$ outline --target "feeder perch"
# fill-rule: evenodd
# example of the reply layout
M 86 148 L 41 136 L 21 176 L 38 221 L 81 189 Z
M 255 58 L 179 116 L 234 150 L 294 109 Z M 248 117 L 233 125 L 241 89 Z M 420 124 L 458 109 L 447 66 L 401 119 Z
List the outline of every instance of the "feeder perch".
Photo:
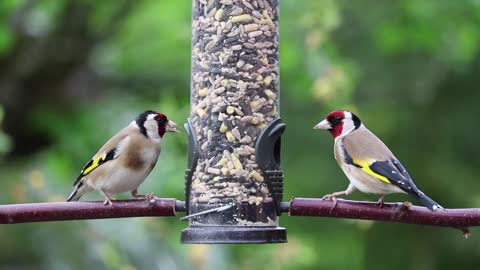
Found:
M 233 1 L 219 0 L 202 1 L 192 0 L 191 104 L 191 113 L 186 128 L 189 138 L 189 150 L 188 167 L 185 175 L 186 187 L 185 191 L 187 216 L 183 218 L 188 220 L 189 226 L 182 231 L 181 243 L 286 243 L 286 229 L 279 226 L 280 206 L 283 194 L 283 172 L 281 168 L 280 153 L 281 136 L 286 127 L 279 116 L 278 15 L 278 0 Z

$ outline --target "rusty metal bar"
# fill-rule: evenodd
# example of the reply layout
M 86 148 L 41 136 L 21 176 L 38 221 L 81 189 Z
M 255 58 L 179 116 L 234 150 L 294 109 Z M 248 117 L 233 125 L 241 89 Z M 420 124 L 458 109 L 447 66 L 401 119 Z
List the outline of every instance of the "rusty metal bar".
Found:
M 176 209 L 181 211 L 183 204 L 175 199 L 168 198 L 163 200 L 163 198 L 150 202 L 143 200 L 122 200 L 114 201 L 113 206 L 105 206 L 101 201 L 85 202 L 63 202 L 41 203 L 14 204 L 8 205 L 0 205 L 0 224 L 9 224 L 33 222 L 58 221 L 72 220 L 95 219 L 158 216 L 175 216 Z
M 406 206 L 401 203 L 384 203 L 381 208 L 378 203 L 370 202 L 343 200 L 339 199 L 335 208 L 332 201 L 328 200 L 309 198 L 292 198 L 289 209 L 289 216 L 312 216 L 342 218 L 371 220 L 395 222 L 424 225 L 451 227 L 459 229 L 465 232 L 468 227 L 475 226 L 480 226 L 480 209 L 476 208 L 464 209 L 454 209 L 438 210 L 433 212 L 424 207 L 414 206 Z M 283 210 L 287 210 L 285 206 Z

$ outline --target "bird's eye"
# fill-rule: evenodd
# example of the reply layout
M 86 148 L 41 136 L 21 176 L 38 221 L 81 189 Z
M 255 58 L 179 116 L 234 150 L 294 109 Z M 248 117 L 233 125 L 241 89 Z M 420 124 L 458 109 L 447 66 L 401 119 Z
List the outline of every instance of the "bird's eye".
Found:
M 166 120 L 163 118 L 158 118 L 156 119 L 157 123 L 162 124 L 164 124 Z
M 333 117 L 329 118 L 329 122 L 330 122 L 332 126 L 335 126 L 341 123 L 343 119 L 343 117 L 341 116 L 331 116 Z

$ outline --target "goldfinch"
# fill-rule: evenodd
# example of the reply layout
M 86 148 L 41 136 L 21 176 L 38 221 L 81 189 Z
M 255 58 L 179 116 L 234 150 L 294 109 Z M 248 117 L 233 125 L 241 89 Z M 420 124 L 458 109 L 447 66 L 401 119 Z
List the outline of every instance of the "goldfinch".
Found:
M 327 115 L 326 119 L 317 124 L 313 129 L 324 129 L 329 131 L 334 137 L 334 155 L 337 162 L 351 183 L 346 190 L 325 195 L 324 199 L 331 199 L 336 203 L 336 196 L 344 195 L 348 195 L 357 189 L 363 192 L 382 195 L 378 202 L 382 206 L 384 195 L 392 193 L 406 193 L 412 196 L 429 209 L 433 211 L 443 208 L 417 188 L 409 174 L 400 162 L 380 139 L 370 131 L 366 127 L 356 115 L 348 111 L 333 111 Z
M 176 123 L 168 119 L 166 115 L 153 111 L 149 110 L 142 113 L 126 127 L 120 131 L 109 140 L 105 144 L 82 169 L 79 176 L 74 183 L 74 189 L 66 201 L 78 201 L 82 195 L 97 189 L 105 198 L 104 205 L 112 205 L 112 195 L 127 192 L 131 192 L 132 196 L 136 198 L 152 198 L 152 194 L 144 195 L 140 195 L 137 190 L 140 185 L 150 173 L 156 164 L 161 150 L 162 137 L 167 132 L 178 132 L 176 128 Z

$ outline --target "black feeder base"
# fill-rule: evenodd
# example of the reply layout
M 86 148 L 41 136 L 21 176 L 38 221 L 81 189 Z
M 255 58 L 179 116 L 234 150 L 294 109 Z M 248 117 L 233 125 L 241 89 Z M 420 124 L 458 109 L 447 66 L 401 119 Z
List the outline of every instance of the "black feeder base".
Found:
M 282 227 L 250 226 L 191 226 L 181 231 L 181 243 L 186 244 L 256 244 L 279 243 L 287 243 L 286 229 Z

